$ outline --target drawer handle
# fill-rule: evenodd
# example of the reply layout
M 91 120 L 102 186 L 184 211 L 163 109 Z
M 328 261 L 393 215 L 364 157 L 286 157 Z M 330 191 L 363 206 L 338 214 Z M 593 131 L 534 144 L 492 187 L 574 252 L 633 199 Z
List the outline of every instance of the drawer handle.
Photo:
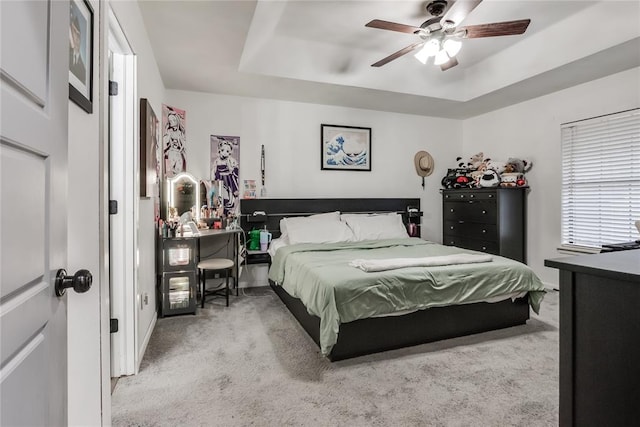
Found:
M 493 194 L 491 194 L 490 193 L 489 198 L 493 198 Z
M 486 248 L 484 245 L 482 248 L 483 251 L 487 249 Z
M 449 195 L 445 195 L 445 198 L 449 198 L 450 196 Z
M 486 233 L 486 229 L 484 229 L 483 228 L 482 233 Z
M 463 224 L 466 222 L 462 220 L 459 220 L 458 222 L 459 224 Z
M 452 207 L 450 210 L 450 212 L 454 212 L 455 211 Z
M 473 194 L 469 196 L 471 197 L 469 198 L 473 198 L 476 196 Z
M 485 214 L 488 212 L 485 210 L 483 210 L 482 213 Z
M 450 244 L 453 245 L 454 245 L 455 242 L 454 241 L 450 241 Z
M 454 228 L 454 226 L 450 226 L 450 229 L 453 230 Z
M 461 193 L 460 198 L 464 198 L 465 196 L 466 195 L 462 194 Z

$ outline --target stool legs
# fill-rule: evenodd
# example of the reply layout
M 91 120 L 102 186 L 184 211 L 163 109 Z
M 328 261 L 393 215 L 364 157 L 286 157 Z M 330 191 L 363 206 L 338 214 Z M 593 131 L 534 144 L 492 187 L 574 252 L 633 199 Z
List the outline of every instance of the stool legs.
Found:
M 201 308 L 205 307 L 206 280 L 206 270 L 200 269 L 199 273 L 201 281 Z M 229 298 L 230 292 L 229 281 L 230 269 L 225 269 L 225 290 L 226 306 L 229 307 Z M 216 291 L 211 291 L 214 292 Z
M 205 288 L 206 270 L 198 270 L 200 271 L 201 283 L 202 288 L 201 293 L 201 308 L 204 308 L 205 304 Z
M 226 292 L 225 290 L 226 298 L 226 305 L 228 308 L 229 304 L 229 291 L 230 293 L 229 284 L 229 272 L 228 268 L 225 272 Z

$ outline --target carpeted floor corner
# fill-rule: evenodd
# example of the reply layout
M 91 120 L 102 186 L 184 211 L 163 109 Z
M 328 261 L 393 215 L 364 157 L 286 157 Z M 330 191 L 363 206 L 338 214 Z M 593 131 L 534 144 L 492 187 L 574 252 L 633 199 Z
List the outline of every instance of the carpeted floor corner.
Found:
M 277 297 L 269 288 L 249 288 L 239 297 L 233 297 L 229 308 L 214 300 L 195 315 L 158 319 L 138 375 L 119 379 L 112 397 L 112 425 L 119 426 L 553 426 L 558 425 L 558 292 L 547 292 L 539 317 L 533 313 L 526 325 L 371 355 L 333 363 L 321 357 L 318 348 Z

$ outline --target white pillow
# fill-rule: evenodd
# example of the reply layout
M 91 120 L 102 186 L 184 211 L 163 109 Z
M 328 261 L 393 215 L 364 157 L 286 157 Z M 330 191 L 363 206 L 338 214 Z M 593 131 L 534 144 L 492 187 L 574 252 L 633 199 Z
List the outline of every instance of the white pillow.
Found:
M 345 222 L 349 219 L 354 219 L 356 220 L 360 218 L 375 216 L 392 216 L 394 217 L 398 215 L 397 212 L 389 212 L 385 213 L 344 213 L 340 215 L 340 219 Z
M 287 231 L 288 241 L 290 244 L 309 243 L 333 243 L 354 241 L 354 236 L 352 231 L 347 224 L 338 220 L 331 221 L 324 219 L 308 219 L 304 221 L 287 222 Z
M 404 224 L 403 224 L 401 215 L 394 213 L 393 214 L 373 215 L 344 215 L 342 216 L 353 232 L 356 241 L 403 238 L 409 237 Z
M 281 238 L 288 242 L 288 224 L 307 224 L 311 221 L 336 221 L 340 219 L 340 211 L 336 211 L 332 212 L 310 215 L 311 216 L 296 217 L 292 217 L 282 218 L 280 221 Z

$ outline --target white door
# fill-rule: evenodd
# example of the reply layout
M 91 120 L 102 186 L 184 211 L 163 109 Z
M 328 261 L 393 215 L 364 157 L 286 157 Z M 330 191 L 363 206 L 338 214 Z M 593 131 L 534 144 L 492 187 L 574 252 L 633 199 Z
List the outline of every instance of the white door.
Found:
M 56 271 L 65 267 L 67 254 L 67 166 L 69 3 L 65 1 L 4 1 L 0 2 L 0 192 L 0 334 L 0 394 L 1 406 L 0 425 L 61 426 L 67 423 L 66 297 L 58 298 L 54 290 Z

